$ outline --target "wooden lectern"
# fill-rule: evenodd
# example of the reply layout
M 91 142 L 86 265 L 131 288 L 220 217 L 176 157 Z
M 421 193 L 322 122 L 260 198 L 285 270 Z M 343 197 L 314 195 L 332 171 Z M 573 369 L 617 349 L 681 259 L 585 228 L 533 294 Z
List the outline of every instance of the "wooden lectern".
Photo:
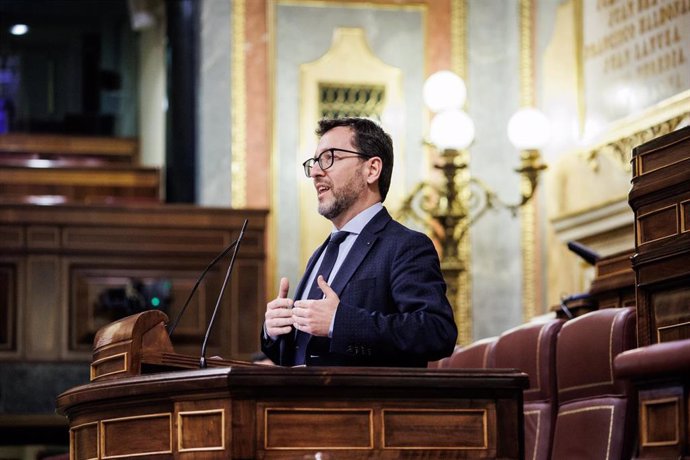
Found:
M 57 398 L 58 412 L 69 418 L 71 460 L 131 458 L 217 459 L 294 458 L 301 459 L 486 458 L 519 459 L 524 458 L 522 392 L 529 382 L 526 374 L 512 370 L 419 369 L 397 368 L 287 368 L 213 359 L 208 360 L 209 368 L 199 370 L 199 358 L 175 354 L 165 329 L 166 315 L 157 311 L 147 311 L 110 324 L 99 331 L 94 342 L 94 358 L 91 368 L 91 383 L 68 390 Z

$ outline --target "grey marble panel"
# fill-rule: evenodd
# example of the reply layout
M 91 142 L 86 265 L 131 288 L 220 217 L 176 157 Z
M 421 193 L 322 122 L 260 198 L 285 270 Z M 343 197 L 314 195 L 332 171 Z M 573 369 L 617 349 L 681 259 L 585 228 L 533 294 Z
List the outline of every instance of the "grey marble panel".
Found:
M 519 198 L 519 176 L 510 172 L 519 165 L 519 153 L 508 140 L 506 127 L 511 115 L 519 108 L 520 99 L 519 70 L 519 0 L 469 0 L 468 37 L 469 66 L 468 93 L 469 113 L 476 125 L 476 140 L 470 149 L 472 174 L 482 179 L 507 202 L 517 202 Z M 504 210 L 488 213 L 471 228 L 473 326 L 475 339 L 496 335 L 522 322 L 521 290 L 522 280 L 522 266 L 520 242 L 520 220 Z
M 198 105 L 199 123 L 197 185 L 198 204 L 225 207 L 231 205 L 231 166 L 232 162 L 231 143 L 231 64 L 232 2 L 227 0 L 202 1 L 201 16 L 200 59 L 199 78 L 199 101 Z

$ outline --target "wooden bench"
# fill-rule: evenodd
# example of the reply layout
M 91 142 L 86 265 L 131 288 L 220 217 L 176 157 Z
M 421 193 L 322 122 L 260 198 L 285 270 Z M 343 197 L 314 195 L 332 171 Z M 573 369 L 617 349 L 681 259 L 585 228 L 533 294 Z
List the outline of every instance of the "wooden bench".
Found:
M 162 201 L 160 169 L 138 166 L 138 143 L 136 139 L 32 134 L 7 134 L 0 137 L 0 200 L 7 202 L 20 202 L 40 204 L 79 203 L 156 202 Z

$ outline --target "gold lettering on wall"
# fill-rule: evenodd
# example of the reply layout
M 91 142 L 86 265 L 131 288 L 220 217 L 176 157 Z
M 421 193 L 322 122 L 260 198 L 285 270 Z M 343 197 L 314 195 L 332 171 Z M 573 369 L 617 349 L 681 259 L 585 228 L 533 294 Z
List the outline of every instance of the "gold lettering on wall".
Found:
M 585 81 L 585 103 L 586 111 L 585 136 L 594 136 L 603 129 L 604 125 L 652 106 L 690 88 L 690 63 L 687 58 L 690 47 L 690 0 L 583 0 L 583 53 Z

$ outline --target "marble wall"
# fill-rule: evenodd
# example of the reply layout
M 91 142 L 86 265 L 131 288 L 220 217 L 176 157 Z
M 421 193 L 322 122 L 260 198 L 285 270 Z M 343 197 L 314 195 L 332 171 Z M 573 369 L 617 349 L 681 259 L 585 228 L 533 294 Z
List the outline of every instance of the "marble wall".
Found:
M 468 4 L 467 41 L 468 63 L 468 112 L 476 124 L 476 140 L 470 148 L 472 174 L 483 180 L 504 200 L 511 203 L 519 201 L 519 177 L 511 171 L 519 165 L 519 152 L 511 144 L 507 136 L 507 125 L 511 115 L 519 108 L 520 96 L 519 30 L 518 1 L 492 0 L 470 0 Z M 520 248 L 520 220 L 504 209 L 488 213 L 471 228 L 471 237 L 473 326 L 475 339 L 496 335 L 522 321 L 521 287 L 522 283 L 522 264 Z
M 232 64 L 231 60 L 232 2 L 228 0 L 217 0 L 201 2 L 199 68 L 199 94 L 198 111 L 199 121 L 197 183 L 198 203 L 207 206 L 229 207 L 231 203 L 231 165 L 232 161 L 231 144 L 231 80 Z

